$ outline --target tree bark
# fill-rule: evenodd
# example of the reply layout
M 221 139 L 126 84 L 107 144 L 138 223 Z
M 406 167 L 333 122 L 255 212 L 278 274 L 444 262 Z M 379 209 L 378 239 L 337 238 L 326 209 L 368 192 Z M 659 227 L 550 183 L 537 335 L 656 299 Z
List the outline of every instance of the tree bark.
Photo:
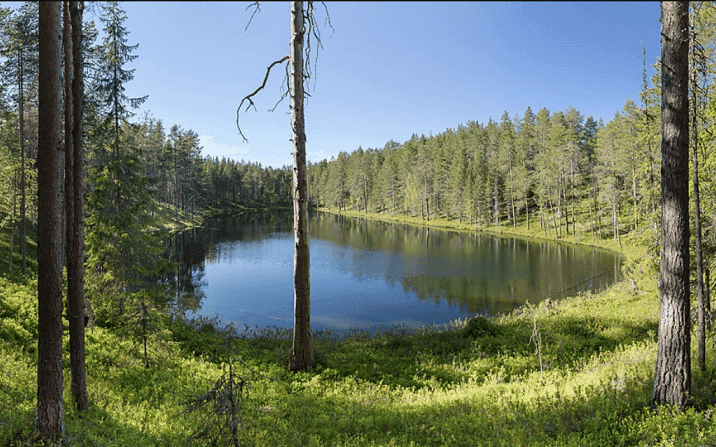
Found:
M 295 297 L 293 348 L 289 361 L 289 369 L 294 371 L 311 369 L 316 363 L 312 345 L 310 321 L 310 300 L 308 212 L 306 162 L 306 139 L 304 121 L 304 96 L 303 49 L 305 29 L 303 11 L 303 1 L 293 1 L 291 9 L 291 24 L 290 87 L 292 118 L 292 134 L 294 163 L 293 176 L 294 239 L 295 243 L 294 268 L 294 287 Z
M 66 145 L 66 182 L 67 248 L 68 308 L 71 379 L 71 389 L 78 411 L 87 411 L 89 406 L 86 385 L 86 379 L 84 327 L 85 311 L 83 283 L 84 271 L 84 203 L 83 192 L 84 186 L 83 169 L 83 96 L 82 23 L 84 2 L 68 1 L 71 32 L 71 55 L 68 54 L 70 48 L 66 48 L 66 63 L 72 62 L 72 75 L 66 75 L 68 79 L 72 78 L 71 91 L 66 90 L 66 104 L 71 104 L 72 116 L 66 116 L 72 127 L 68 130 L 71 136 Z
M 71 281 L 69 251 L 72 243 L 73 209 L 72 165 L 73 159 L 72 149 L 73 145 L 72 124 L 73 119 L 72 86 L 73 70 L 71 40 L 71 27 L 69 5 L 69 1 L 63 1 L 62 6 L 63 18 L 62 39 L 63 63 L 63 81 L 64 131 L 64 198 L 63 202 L 64 208 L 64 216 L 65 256 L 67 264 L 67 281 Z
M 60 2 L 41 2 L 39 6 L 39 143 L 37 160 L 38 172 L 38 245 L 37 249 L 38 267 L 38 384 L 37 424 L 41 435 L 45 440 L 60 440 L 64 435 L 64 418 L 62 368 L 61 234 L 60 194 L 62 190 L 61 175 L 61 149 L 60 112 L 61 108 L 60 39 Z
M 662 55 L 662 181 L 661 185 L 662 231 L 660 278 L 660 313 L 657 354 L 654 384 L 651 399 L 652 406 L 659 404 L 673 404 L 683 409 L 689 404 L 691 379 L 690 358 L 689 225 L 688 160 L 689 156 L 688 139 L 688 46 L 688 1 L 668 2 L 662 1 Z

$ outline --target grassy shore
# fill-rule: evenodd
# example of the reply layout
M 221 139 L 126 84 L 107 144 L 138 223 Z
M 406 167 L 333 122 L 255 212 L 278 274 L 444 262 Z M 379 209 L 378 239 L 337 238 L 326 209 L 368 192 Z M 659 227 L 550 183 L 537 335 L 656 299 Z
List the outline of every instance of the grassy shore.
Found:
M 376 334 L 358 331 L 343 336 L 321 331 L 314 336 L 318 366 L 311 372 L 293 374 L 284 369 L 291 343 L 289 330 L 268 329 L 251 331 L 238 338 L 207 320 L 188 322 L 164 317 L 150 341 L 150 366 L 145 368 L 138 338 L 118 328 L 93 327 L 87 331 L 87 369 L 91 410 L 83 418 L 74 411 L 69 390 L 69 371 L 65 370 L 66 445 L 161 446 L 211 445 L 210 438 L 198 436 L 197 430 L 205 428 L 207 436 L 217 436 L 216 445 L 234 445 L 232 427 L 236 427 L 236 445 L 263 446 L 384 446 L 513 446 L 517 445 L 602 446 L 691 446 L 716 445 L 713 342 L 709 342 L 706 373 L 694 370 L 693 407 L 684 413 L 668 408 L 648 409 L 654 371 L 658 309 L 655 262 L 651 253 L 625 236 L 620 247 L 612 241 L 592 241 L 587 233 L 562 238 L 566 242 L 595 244 L 625 254 L 625 279 L 599 295 L 588 294 L 528 307 L 491 319 L 479 318 L 419 329 L 398 328 Z M 36 281 L 3 274 L 0 278 L 0 445 L 30 445 L 38 438 L 33 423 L 35 409 L 37 321 Z M 532 237 L 545 237 L 537 224 L 529 231 L 524 227 L 495 227 L 488 231 Z M 206 407 L 187 413 L 187 404 L 203 397 L 224 402 L 224 406 Z M 235 406 L 233 426 L 226 384 L 230 377 Z M 429 225 L 466 230 L 453 223 L 432 220 Z M 0 241 L 5 244 L 10 234 L 3 232 Z M 401 217 L 400 223 L 416 224 Z
M 154 216 L 156 224 L 154 230 L 174 232 L 181 231 L 202 225 L 206 212 L 193 213 L 189 216 L 185 215 L 183 211 L 177 212 L 174 207 L 163 203 L 157 204 L 157 209 Z

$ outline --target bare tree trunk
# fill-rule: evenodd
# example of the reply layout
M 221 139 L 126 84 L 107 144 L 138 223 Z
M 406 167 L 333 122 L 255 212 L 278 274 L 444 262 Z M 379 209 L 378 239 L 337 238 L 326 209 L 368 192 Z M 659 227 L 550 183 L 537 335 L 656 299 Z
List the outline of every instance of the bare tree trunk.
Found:
M 60 440 L 64 435 L 64 423 L 62 353 L 61 241 L 61 230 L 60 195 L 62 190 L 61 175 L 61 148 L 60 111 L 61 105 L 60 42 L 60 2 L 42 2 L 39 7 L 39 144 L 37 160 L 38 172 L 38 358 L 37 424 L 41 435 L 45 440 Z
M 68 313 L 70 340 L 71 389 L 78 411 L 85 411 L 89 409 L 86 381 L 84 326 L 85 309 L 83 284 L 84 270 L 84 204 L 83 191 L 84 187 L 83 168 L 83 95 L 82 24 L 84 2 L 68 2 L 71 21 L 72 57 L 65 60 L 72 60 L 73 70 L 71 95 L 65 100 L 72 103 L 72 137 L 71 146 L 67 145 L 67 151 L 72 155 L 70 183 L 66 182 L 65 187 L 71 186 L 72 190 L 67 206 L 72 209 L 73 215 L 68 217 L 67 235 L 68 239 L 67 257 L 68 263 L 67 271 L 68 281 Z M 69 172 L 65 172 L 68 179 Z
M 309 235 L 308 228 L 307 178 L 306 171 L 306 139 L 304 121 L 304 98 L 303 47 L 305 30 L 302 1 L 293 1 L 291 9 L 291 44 L 290 67 L 291 72 L 290 89 L 292 116 L 292 134 L 294 162 L 293 177 L 294 238 L 295 244 L 294 267 L 294 283 L 295 299 L 293 348 L 289 361 L 289 369 L 294 371 L 311 369 L 316 363 L 312 345 L 310 321 Z
M 659 404 L 673 404 L 683 409 L 688 405 L 690 398 L 691 375 L 690 342 L 689 239 L 688 142 L 688 58 L 689 38 L 688 1 L 662 1 L 662 55 L 662 181 L 661 185 L 662 227 L 660 278 L 660 314 L 654 384 L 651 399 L 652 406 Z
M 615 240 L 621 245 L 620 237 L 620 233 L 618 217 L 618 199 L 613 203 L 612 207 L 613 229 L 613 235 Z

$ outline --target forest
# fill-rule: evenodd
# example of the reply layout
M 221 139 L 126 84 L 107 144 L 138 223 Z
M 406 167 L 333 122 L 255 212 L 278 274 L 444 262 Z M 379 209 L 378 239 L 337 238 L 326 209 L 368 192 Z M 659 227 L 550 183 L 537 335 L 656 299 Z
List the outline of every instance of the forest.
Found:
M 654 380 L 659 337 L 659 281 L 664 173 L 662 57 L 652 63 L 643 52 L 642 90 L 606 123 L 571 107 L 561 111 L 530 108 L 511 118 L 506 110 L 498 121 L 460 123 L 436 135 L 415 134 L 405 142 L 388 141 L 383 148 L 357 148 L 306 166 L 308 203 L 314 211 L 593 245 L 625 255 L 624 280 L 599 295 L 586 294 L 488 319 L 477 317 L 441 327 L 343 335 L 313 333 L 314 365 L 301 372 L 287 371 L 292 334 L 276 328 L 240 334 L 209 319 L 185 317 L 173 284 L 178 266 L 165 257 L 168 234 L 202 223 L 210 215 L 292 210 L 294 169 L 203 155 L 198 134 L 179 122 L 167 127 L 159 117 L 134 112 L 148 97 L 127 97 L 125 87 L 136 75 L 128 66 L 138 55 L 125 24 L 126 15 L 118 2 L 60 2 L 61 63 L 55 90 L 64 115 L 51 123 L 43 117 L 42 15 L 38 1 L 0 9 L 0 445 L 179 445 L 575 445 L 709 445 L 716 441 L 714 372 L 716 368 L 710 301 L 716 257 L 716 139 L 711 130 L 715 121 L 716 5 L 692 1 L 688 10 L 688 183 L 688 196 L 686 305 L 693 313 L 682 336 L 695 360 L 685 398 L 659 397 Z M 58 327 L 61 350 L 43 361 L 43 291 L 52 289 L 63 309 Z M 46 179 L 43 129 L 57 127 L 56 177 Z M 47 283 L 44 251 L 50 238 L 58 249 L 57 268 Z M 61 212 L 51 235 L 42 220 L 48 203 Z M 43 374 L 58 376 L 59 390 L 47 389 Z M 60 408 L 54 416 L 40 402 L 54 401 Z M 652 64 L 657 73 L 648 80 L 646 66 Z

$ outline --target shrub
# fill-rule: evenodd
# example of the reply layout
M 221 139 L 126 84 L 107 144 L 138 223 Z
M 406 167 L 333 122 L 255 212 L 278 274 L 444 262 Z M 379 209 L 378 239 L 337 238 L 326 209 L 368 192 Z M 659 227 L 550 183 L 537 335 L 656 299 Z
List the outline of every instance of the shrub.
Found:
M 498 327 L 493 324 L 490 320 L 483 316 L 478 315 L 468 320 L 463 329 L 463 334 L 467 337 L 475 338 L 490 337 L 496 336 L 499 332 Z

